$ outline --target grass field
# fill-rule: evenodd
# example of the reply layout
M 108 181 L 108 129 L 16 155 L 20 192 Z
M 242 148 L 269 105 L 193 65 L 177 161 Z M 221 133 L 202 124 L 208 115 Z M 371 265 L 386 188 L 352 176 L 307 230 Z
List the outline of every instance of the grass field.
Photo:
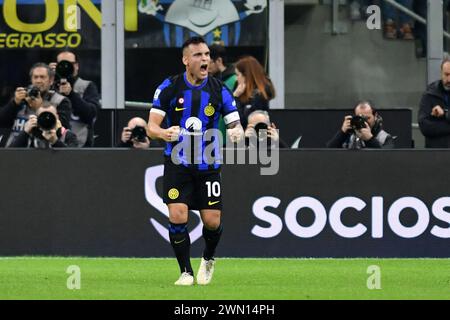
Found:
M 207 286 L 177 287 L 172 284 L 178 276 L 178 269 L 175 259 L 68 258 L 21 257 L 19 258 L 0 258 L 0 299 L 172 299 L 176 300 L 203 299 L 213 300 L 224 299 L 273 299 L 277 300 L 306 299 L 450 299 L 450 259 L 238 259 L 218 258 L 216 266 L 216 271 L 212 283 Z M 366 271 L 371 264 L 380 267 L 381 289 L 368 290 L 367 281 L 371 275 Z M 81 288 L 77 290 L 68 290 L 67 281 L 71 275 L 65 272 L 70 265 L 79 266 Z M 199 264 L 199 259 L 192 259 L 195 272 Z

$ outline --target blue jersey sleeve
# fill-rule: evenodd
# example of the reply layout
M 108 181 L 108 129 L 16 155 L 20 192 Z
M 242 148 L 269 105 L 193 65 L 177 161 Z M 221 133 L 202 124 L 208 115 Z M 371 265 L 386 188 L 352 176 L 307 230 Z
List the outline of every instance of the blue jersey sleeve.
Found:
M 230 123 L 240 120 L 238 111 L 236 106 L 236 102 L 232 94 L 228 88 L 224 86 L 223 88 L 222 86 L 222 101 L 223 105 L 222 110 L 222 115 L 224 119 L 225 124 L 227 125 Z
M 171 79 L 166 79 L 157 89 L 155 92 L 153 99 L 153 103 L 152 110 L 155 109 L 154 111 L 158 110 L 160 114 L 165 115 L 170 105 L 170 100 L 168 87 L 172 84 L 170 80 Z

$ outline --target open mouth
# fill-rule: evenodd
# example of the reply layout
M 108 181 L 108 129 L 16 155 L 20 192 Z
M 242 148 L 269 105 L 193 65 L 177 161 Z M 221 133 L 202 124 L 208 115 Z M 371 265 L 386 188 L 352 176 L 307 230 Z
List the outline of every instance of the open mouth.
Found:
M 202 64 L 200 67 L 200 70 L 203 72 L 207 72 L 208 70 L 208 66 L 210 65 L 206 64 Z

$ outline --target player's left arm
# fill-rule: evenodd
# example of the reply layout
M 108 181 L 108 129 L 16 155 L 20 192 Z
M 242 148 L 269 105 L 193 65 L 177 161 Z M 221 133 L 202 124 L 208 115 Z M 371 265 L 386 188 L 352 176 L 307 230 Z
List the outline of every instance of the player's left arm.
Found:
M 224 86 L 222 89 L 222 102 L 223 104 L 222 113 L 225 124 L 227 128 L 227 133 L 230 138 L 232 142 L 239 142 L 244 136 L 244 131 L 240 121 L 239 113 L 236 107 L 236 102 L 233 97 L 232 93 Z

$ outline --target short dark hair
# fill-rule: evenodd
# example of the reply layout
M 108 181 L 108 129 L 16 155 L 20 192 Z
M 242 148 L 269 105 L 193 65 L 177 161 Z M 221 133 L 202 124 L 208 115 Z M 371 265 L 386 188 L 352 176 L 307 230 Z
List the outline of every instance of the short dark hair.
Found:
M 184 49 L 188 47 L 189 45 L 193 44 L 197 45 L 195 44 L 205 43 L 206 45 L 206 42 L 203 37 L 195 36 L 194 36 L 185 41 L 182 46 L 182 50 L 184 53 Z
M 450 62 L 450 56 L 447 54 L 445 54 L 442 61 L 441 66 L 441 72 L 443 69 L 444 64 Z
M 373 102 L 369 100 L 361 100 L 359 101 L 358 101 L 354 108 L 354 111 L 360 105 L 368 105 L 372 110 L 372 114 L 375 115 L 377 114 L 377 111 Z
M 71 49 L 64 48 L 66 49 L 61 50 L 57 53 L 56 57 L 63 53 L 69 53 L 73 54 L 75 58 L 75 62 L 78 62 L 78 58 L 76 53 L 75 52 L 70 50 Z
M 227 59 L 226 55 L 226 51 L 225 47 L 219 44 L 214 44 L 209 47 L 211 60 L 216 61 L 218 58 L 222 58 L 223 63 L 225 64 Z
M 29 74 L 31 80 L 33 73 L 36 68 L 43 68 L 47 69 L 48 74 L 49 78 L 53 78 L 54 76 L 54 72 L 50 67 L 48 64 L 41 62 L 37 62 L 39 63 L 35 63 L 31 68 Z

